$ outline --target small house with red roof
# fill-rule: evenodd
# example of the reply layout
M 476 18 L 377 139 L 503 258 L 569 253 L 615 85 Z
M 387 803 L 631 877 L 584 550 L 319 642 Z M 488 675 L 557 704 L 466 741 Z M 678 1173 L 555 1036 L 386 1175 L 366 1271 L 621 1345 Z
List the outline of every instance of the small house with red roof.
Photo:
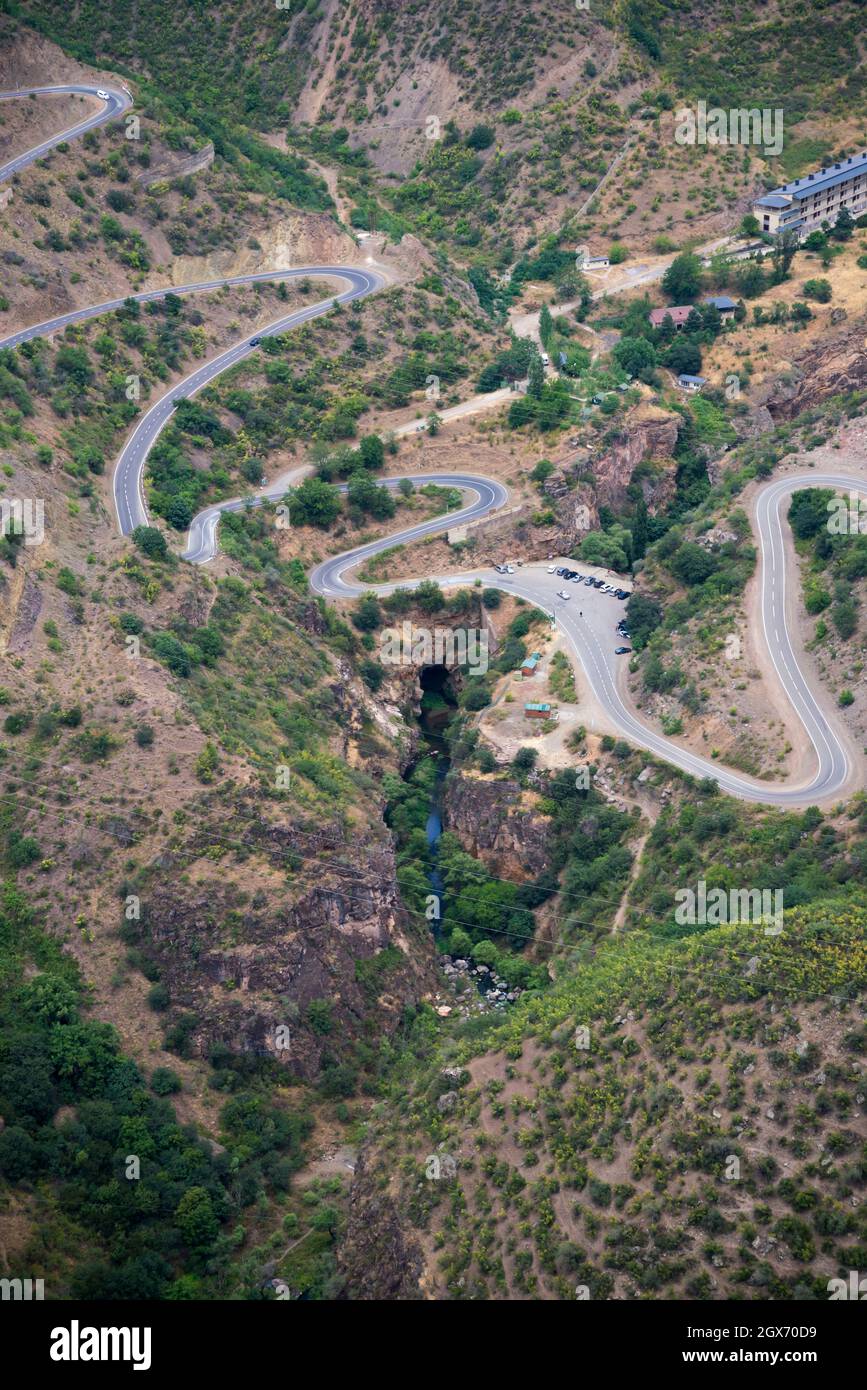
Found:
M 655 328 L 661 327 L 666 317 L 670 316 L 677 331 L 681 330 L 685 325 L 690 315 L 694 310 L 694 306 L 690 305 L 659 308 L 652 310 L 649 316 L 651 325 Z

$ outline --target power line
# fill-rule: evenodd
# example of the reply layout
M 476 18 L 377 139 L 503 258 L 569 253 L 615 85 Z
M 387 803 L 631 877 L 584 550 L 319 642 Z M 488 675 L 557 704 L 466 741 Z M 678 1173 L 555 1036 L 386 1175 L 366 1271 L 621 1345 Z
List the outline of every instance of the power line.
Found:
M 595 952 L 599 943 L 590 941 L 582 943 L 566 943 L 562 941 L 551 941 L 535 935 L 529 936 L 502 928 L 486 926 L 449 916 L 448 920 L 456 925 L 490 936 L 497 936 L 544 948 L 562 955 L 583 954 L 589 949 Z M 758 981 L 766 991 L 787 993 L 803 998 L 826 998 L 853 1002 L 855 997 L 846 993 L 844 987 L 834 991 L 806 991 L 763 981 Z M 571 916 L 567 919 L 559 918 L 554 925 L 561 929 L 567 925 L 584 926 L 607 934 L 610 941 L 610 926 Z M 669 961 L 665 966 L 665 972 L 670 975 L 679 972 L 684 975 L 706 963 L 707 957 L 698 956 L 691 962 L 679 965 Z M 338 872 L 362 872 L 356 866 L 335 861 L 314 860 L 311 856 L 310 867 L 326 867 Z M 206 848 L 185 852 L 167 847 L 164 852 L 176 859 L 191 862 L 204 856 Z M 254 851 L 263 847 L 248 845 L 244 842 L 209 839 L 208 844 L 219 843 Z M 729 953 L 729 961 L 748 959 L 755 955 L 755 949 L 738 953 Z M 427 915 L 402 903 L 401 908 L 409 915 L 431 922 Z M 349 896 L 356 896 L 359 884 L 344 885 Z M 499 908 L 504 912 L 531 910 L 515 906 Z M 464 892 L 457 895 L 473 901 L 484 901 Z M 717 978 L 731 981 L 733 977 L 720 971 Z M 713 949 L 721 954 L 727 947 L 721 946 Z M 513 880 L 502 879 L 497 881 L 515 883 Z M 865 987 L 859 984 L 856 988 L 859 992 Z

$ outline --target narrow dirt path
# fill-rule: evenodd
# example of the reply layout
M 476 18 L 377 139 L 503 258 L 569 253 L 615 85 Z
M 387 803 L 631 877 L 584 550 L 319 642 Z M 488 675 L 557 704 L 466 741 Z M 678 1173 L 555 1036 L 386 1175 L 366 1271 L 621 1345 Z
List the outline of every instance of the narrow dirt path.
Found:
M 643 852 L 650 834 L 649 828 L 637 841 L 631 842 L 630 846 L 634 856 L 629 879 L 624 888 L 621 901 L 611 927 L 611 933 L 616 934 L 624 925 L 629 902 L 630 891 L 640 871 Z

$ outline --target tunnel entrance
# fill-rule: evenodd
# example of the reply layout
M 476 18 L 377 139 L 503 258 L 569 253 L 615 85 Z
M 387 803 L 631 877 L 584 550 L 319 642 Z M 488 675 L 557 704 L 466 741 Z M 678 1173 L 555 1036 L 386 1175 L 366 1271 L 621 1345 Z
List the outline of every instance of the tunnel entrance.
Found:
M 445 730 L 457 710 L 457 696 L 449 670 L 443 665 L 430 665 L 422 668 L 419 677 L 422 694 L 420 705 L 419 726 L 432 751 L 437 751 L 445 755 L 446 749 L 444 736 Z

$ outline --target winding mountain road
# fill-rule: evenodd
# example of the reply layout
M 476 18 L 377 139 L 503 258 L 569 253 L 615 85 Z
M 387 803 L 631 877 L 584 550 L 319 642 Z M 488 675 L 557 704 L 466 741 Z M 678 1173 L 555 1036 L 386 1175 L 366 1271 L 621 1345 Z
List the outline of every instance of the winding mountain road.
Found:
M 103 103 L 103 109 L 62 131 L 0 166 L 0 182 L 25 168 L 48 153 L 59 144 L 80 137 L 86 133 L 116 118 L 132 105 L 132 97 L 125 89 L 106 86 L 100 88 L 86 84 L 68 84 L 64 85 L 24 88 L 0 92 L 0 101 L 16 100 L 35 96 L 80 95 L 93 97 Z M 98 94 L 105 91 L 104 98 Z
M 851 475 L 823 473 L 812 470 L 770 482 L 756 497 L 756 523 L 760 552 L 759 588 L 764 638 L 782 688 L 807 733 L 815 755 L 816 768 L 812 776 L 798 784 L 783 786 L 746 777 L 651 730 L 630 707 L 625 696 L 625 659 L 614 654 L 620 640 L 614 627 L 623 610 L 619 603 L 595 589 L 569 583 L 548 572 L 547 564 L 530 564 L 507 576 L 490 569 L 424 575 L 444 586 L 480 583 L 521 596 L 552 616 L 577 655 L 590 688 L 616 728 L 625 738 L 698 778 L 713 778 L 723 791 L 751 801 L 780 806 L 795 806 L 828 800 L 850 789 L 855 767 L 852 742 L 831 714 L 825 692 L 815 693 L 798 663 L 789 625 L 795 619 L 787 592 L 784 508 L 793 492 L 804 487 L 828 487 L 867 493 L 867 482 Z M 352 598 L 371 591 L 385 593 L 420 582 L 412 579 L 386 585 L 361 584 L 348 577 L 357 564 L 386 549 L 453 526 L 464 516 L 482 516 L 506 502 L 506 490 L 493 480 L 463 475 L 433 475 L 437 480 L 475 492 L 477 500 L 467 511 L 412 527 L 321 563 L 309 576 L 311 588 L 325 597 Z M 558 598 L 559 589 L 570 593 L 568 601 Z M 581 563 L 584 574 L 593 568 Z
M 614 620 L 623 610 L 597 590 L 568 585 L 569 601 L 557 597 L 564 582 L 538 563 L 506 576 L 489 569 L 425 576 L 447 586 L 480 582 L 520 596 L 549 613 L 565 634 L 581 665 L 589 685 L 613 726 L 632 742 L 697 777 L 713 778 L 722 790 L 751 801 L 785 807 L 827 800 L 854 789 L 855 758 L 852 742 L 829 709 L 829 696 L 820 688 L 815 691 L 799 665 L 790 631 L 795 606 L 786 582 L 789 563 L 783 507 L 796 489 L 808 486 L 867 491 L 867 479 L 812 470 L 770 481 L 756 496 L 755 524 L 760 554 L 759 589 L 763 636 L 781 686 L 804 728 L 815 754 L 815 770 L 809 779 L 787 787 L 759 782 L 704 758 L 647 727 L 626 702 L 623 659 L 615 656 Z M 310 574 L 311 589 L 324 597 L 351 598 L 372 589 L 349 577 L 357 565 L 388 548 L 415 541 L 496 511 L 508 501 L 508 490 L 496 480 L 464 473 L 410 474 L 415 485 L 431 482 L 461 489 L 472 499 L 458 512 L 431 519 L 322 562 Z M 118 526 L 125 536 L 148 520 L 142 479 L 148 452 L 169 419 L 178 399 L 190 396 L 255 350 L 247 337 L 199 367 L 140 417 L 118 459 L 113 484 Z M 387 282 L 378 271 L 342 266 L 309 266 L 150 291 L 130 297 L 142 301 L 263 280 L 319 277 L 343 282 L 349 287 L 335 296 L 340 303 L 373 293 Z M 184 558 L 193 563 L 205 563 L 216 555 L 219 514 L 282 498 L 291 482 L 308 470 L 301 467 L 283 476 L 254 498 L 235 498 L 203 510 L 192 521 Z M 28 165 L 58 144 L 114 118 L 132 103 L 127 92 L 106 88 L 104 110 L 0 167 L 0 181 Z M 123 298 L 76 311 L 17 332 L 0 342 L 8 347 L 120 307 Z M 255 333 L 258 338 L 282 333 L 330 310 L 333 296 L 282 318 Z M 97 88 L 75 85 L 0 94 L 0 99 L 63 92 L 97 95 Z M 408 580 L 372 587 L 383 594 L 421 581 Z M 392 488 L 402 480 L 396 477 L 383 480 Z
M 199 367 L 168 393 L 155 402 L 137 422 L 119 457 L 114 473 L 113 486 L 118 525 L 123 535 L 129 535 L 137 526 L 149 524 L 143 489 L 143 475 L 148 452 L 173 413 L 177 400 L 189 398 L 222 373 L 256 351 L 249 336 L 245 338 Z M 342 292 L 280 318 L 267 326 L 256 330 L 254 337 L 259 339 L 280 334 L 330 311 L 335 302 L 344 303 L 372 293 L 385 283 L 384 277 L 375 272 L 346 267 L 312 266 L 266 275 L 236 277 L 231 283 L 249 283 L 256 279 L 320 278 L 345 281 L 350 287 Z M 212 524 L 206 519 L 214 512 L 212 508 L 195 518 L 191 532 L 199 531 L 210 537 L 210 548 L 187 549 L 186 558 L 199 561 L 210 559 L 216 550 L 216 520 Z M 234 503 L 222 505 L 221 510 L 233 509 Z

